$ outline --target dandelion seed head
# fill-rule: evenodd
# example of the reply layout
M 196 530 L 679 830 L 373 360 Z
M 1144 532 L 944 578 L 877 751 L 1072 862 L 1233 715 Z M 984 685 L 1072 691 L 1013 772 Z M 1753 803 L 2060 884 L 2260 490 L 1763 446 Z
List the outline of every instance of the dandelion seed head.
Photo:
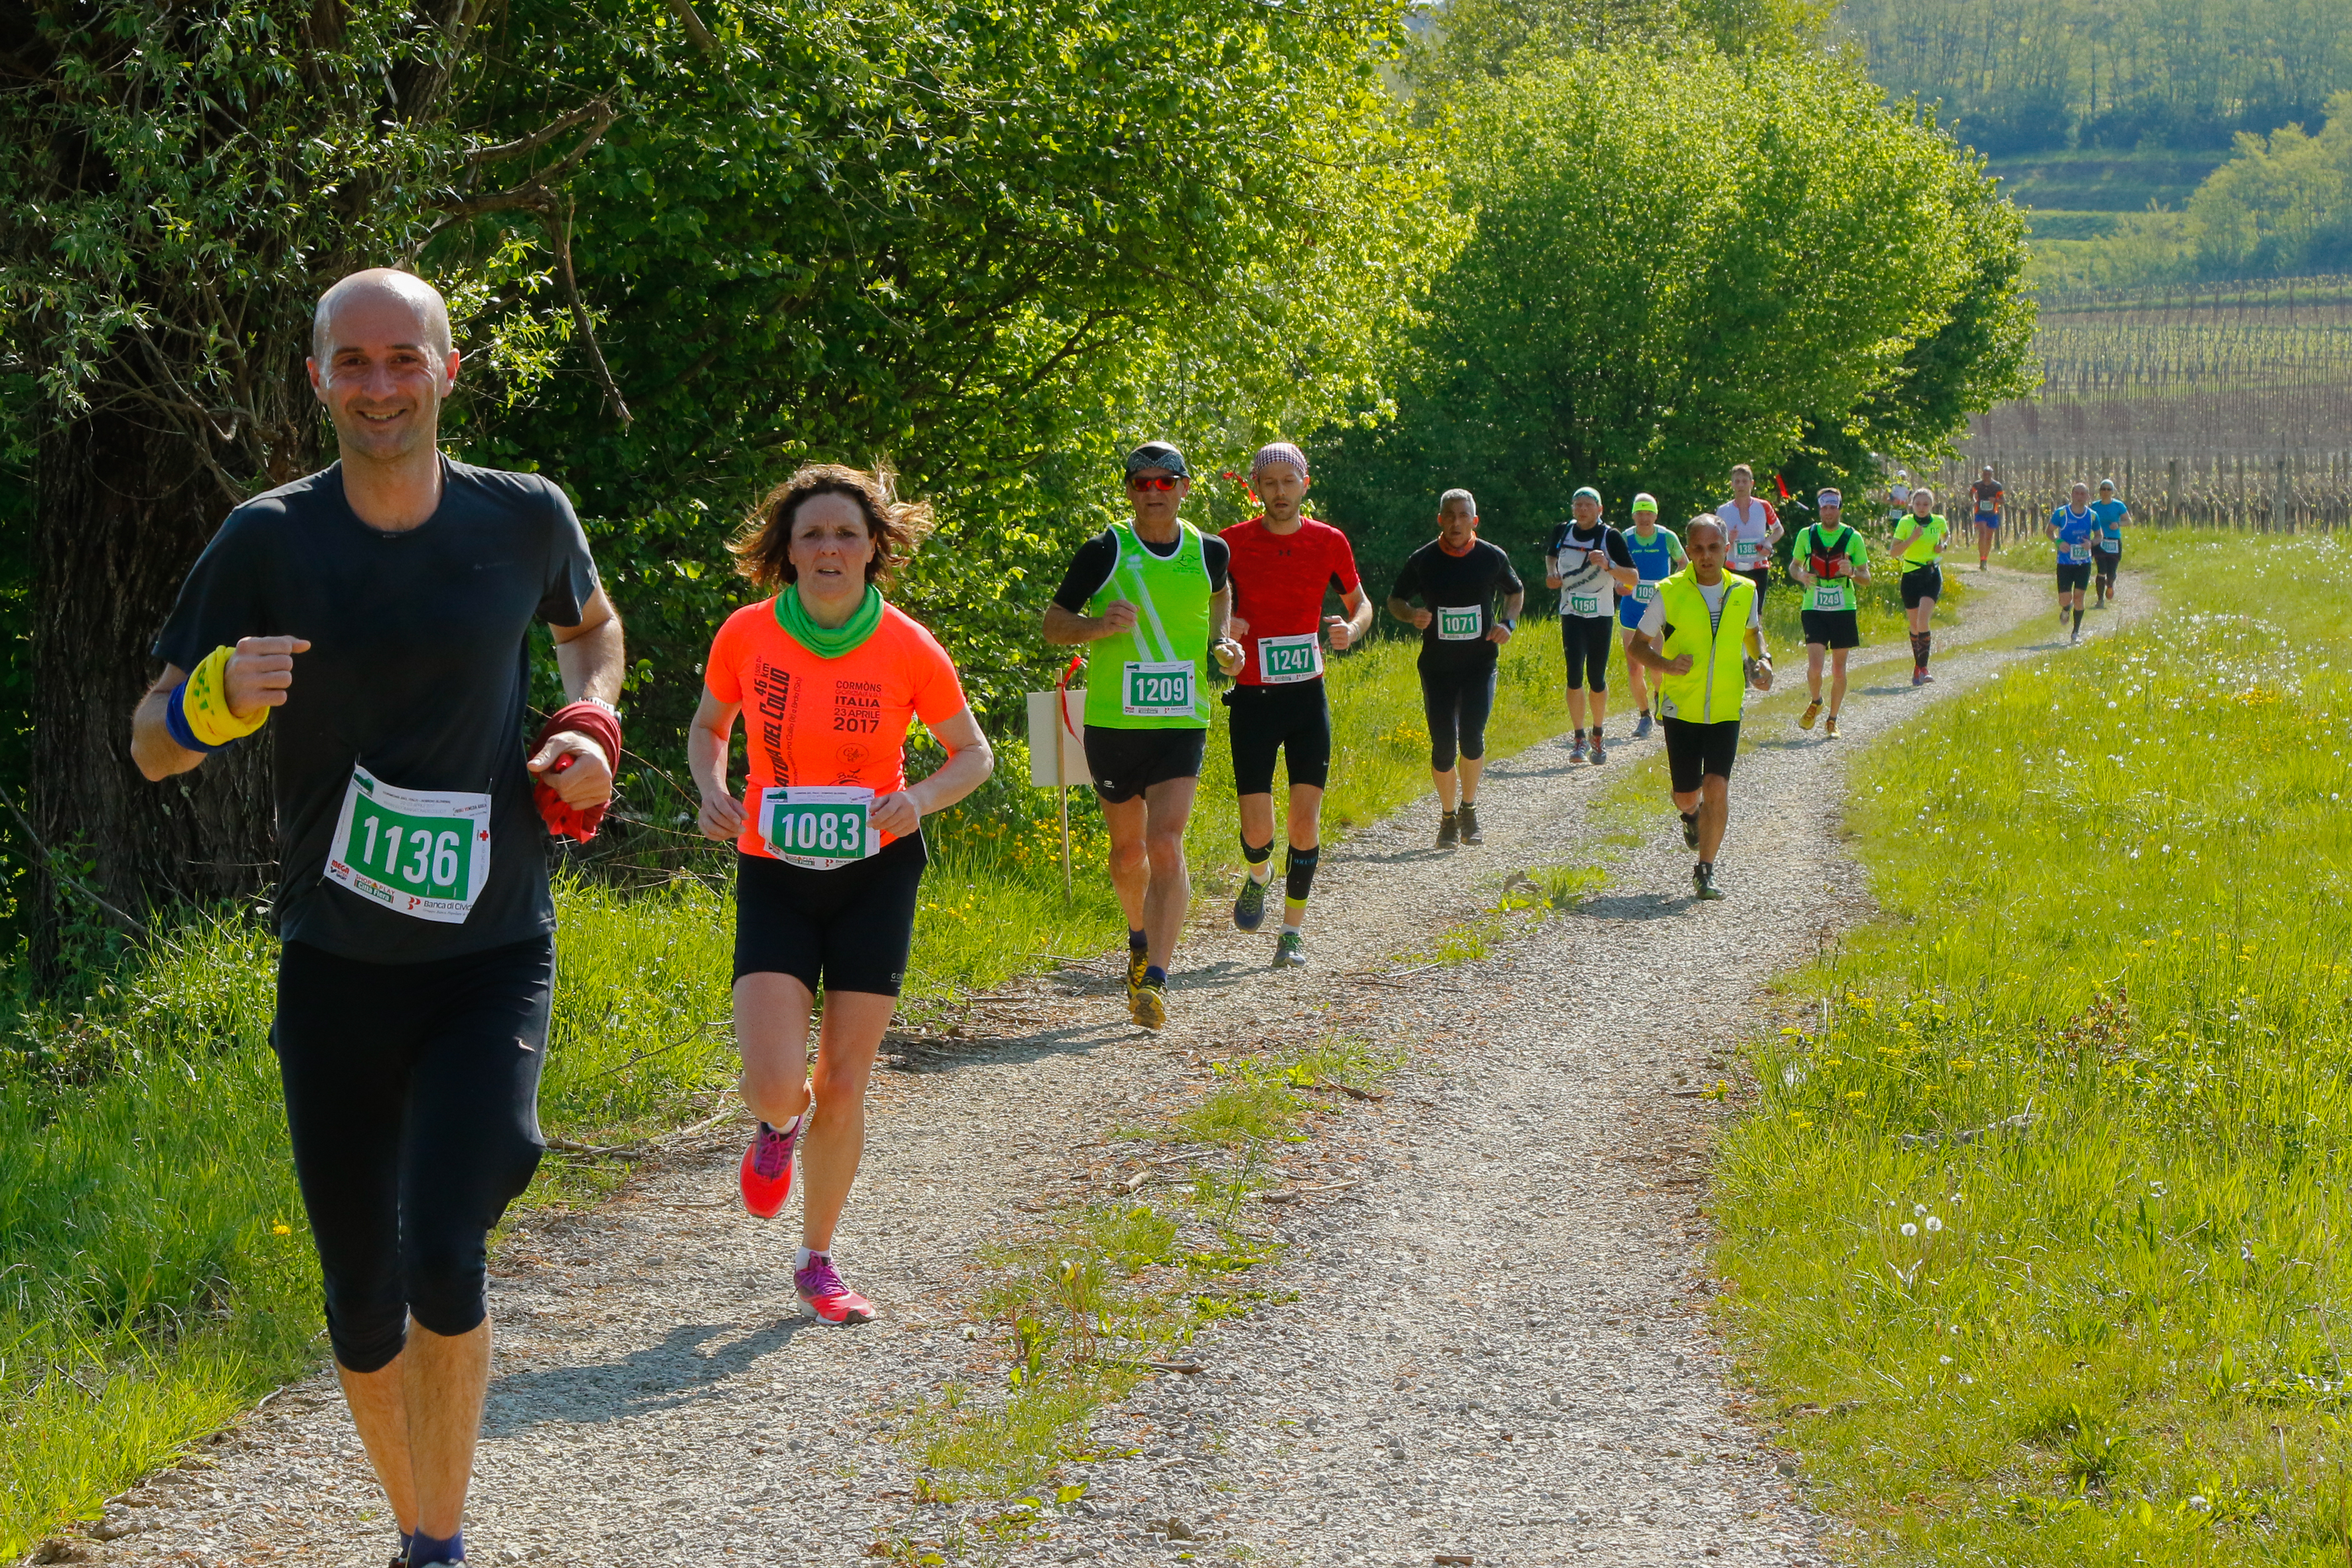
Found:
M 1918 1233 L 1916 1224 L 1906 1222 L 1901 1226 L 1901 1234 L 1906 1237 L 1916 1237 Z

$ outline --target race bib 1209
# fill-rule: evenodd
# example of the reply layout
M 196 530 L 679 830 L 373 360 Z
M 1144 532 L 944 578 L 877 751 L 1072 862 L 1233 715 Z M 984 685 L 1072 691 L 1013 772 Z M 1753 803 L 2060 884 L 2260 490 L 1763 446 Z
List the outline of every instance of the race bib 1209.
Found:
M 463 923 L 487 882 L 490 860 L 490 795 L 461 792 L 415 792 L 386 784 L 355 765 L 342 805 L 325 871 L 326 879 L 398 914 L 441 923 Z
M 1441 606 L 1436 611 L 1436 632 L 1439 640 L 1451 641 L 1476 640 L 1482 634 L 1483 611 L 1481 605 Z
M 1296 683 L 1312 679 L 1323 674 L 1319 638 L 1315 632 L 1292 636 L 1258 638 L 1257 647 L 1261 679 L 1267 684 Z
M 871 822 L 874 791 L 859 786 L 772 786 L 762 791 L 758 826 L 771 857 L 816 870 L 836 868 L 878 852 L 878 836 Z
M 1129 662 L 1122 667 L 1122 713 L 1133 717 L 1161 718 L 1194 716 L 1194 665 L 1189 661 Z

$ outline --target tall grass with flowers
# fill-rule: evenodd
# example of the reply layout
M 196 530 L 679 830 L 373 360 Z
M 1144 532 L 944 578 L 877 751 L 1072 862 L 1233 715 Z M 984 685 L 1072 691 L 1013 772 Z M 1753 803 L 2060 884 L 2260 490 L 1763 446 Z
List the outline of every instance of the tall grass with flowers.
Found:
M 2342 608 L 2352 551 L 2329 541 L 2138 535 L 2124 587 L 2157 570 L 2172 610 L 2116 636 L 2059 653 L 1936 709 L 1870 749 L 1853 773 L 1852 820 L 1885 916 L 1794 979 L 1802 1018 L 1755 1049 L 1756 1103 L 1720 1142 L 1715 1188 L 1727 1321 L 1778 1413 L 1817 1504 L 1851 1522 L 1858 1559 L 1938 1564 L 2343 1563 L 2352 1543 L 2352 915 L 2348 910 L 2352 620 Z

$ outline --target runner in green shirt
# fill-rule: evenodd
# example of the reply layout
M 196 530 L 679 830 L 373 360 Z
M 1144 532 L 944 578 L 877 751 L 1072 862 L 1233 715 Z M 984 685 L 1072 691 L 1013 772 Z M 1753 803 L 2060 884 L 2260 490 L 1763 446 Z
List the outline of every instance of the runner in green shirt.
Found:
M 1935 492 L 1923 485 L 1909 491 L 1909 513 L 1898 525 L 1892 543 L 1902 573 L 1900 586 L 1915 661 L 1912 683 L 1915 687 L 1930 682 L 1927 668 L 1932 647 L 1930 625 L 1942 585 L 1940 562 L 1948 542 L 1948 521 L 1934 510 Z
M 1824 489 L 1817 496 L 1818 521 L 1800 531 L 1792 546 L 1790 574 L 1805 588 L 1801 615 L 1807 649 L 1809 703 L 1800 720 L 1801 728 L 1811 730 L 1822 708 L 1822 677 L 1825 657 L 1832 668 L 1824 735 L 1837 737 L 1840 710 L 1847 689 L 1848 652 L 1859 645 L 1857 590 L 1870 582 L 1865 543 L 1859 531 L 1842 523 L 1842 495 L 1837 489 Z

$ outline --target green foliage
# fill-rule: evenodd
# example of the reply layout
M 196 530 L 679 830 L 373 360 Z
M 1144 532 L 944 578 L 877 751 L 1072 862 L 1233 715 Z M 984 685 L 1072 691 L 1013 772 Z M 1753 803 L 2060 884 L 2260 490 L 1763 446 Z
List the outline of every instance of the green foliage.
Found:
M 1411 79 L 1418 94 L 1442 103 L 1469 84 L 1505 78 L 1542 59 L 1561 58 L 1590 49 L 1672 47 L 1696 39 L 1727 54 L 1784 51 L 1816 41 L 1835 7 L 1835 0 L 1446 0 L 1429 12 L 1429 26 L 1411 51 Z
M 2236 132 L 2265 132 L 2291 121 L 2313 119 L 2331 93 L 2352 86 L 2352 28 L 2343 6 L 2307 0 L 2135 0 L 2120 5 L 2078 0 L 1846 0 L 1837 14 L 1836 31 L 1860 41 L 1871 77 L 1896 94 L 1937 103 L 1963 141 L 1990 153 L 2074 146 L 2225 148 Z
M 2343 1177 L 2352 1149 L 2352 935 L 2338 892 L 2352 856 L 2342 808 L 2346 552 L 2338 544 L 2143 532 L 2134 543 L 2184 608 L 2010 674 L 1874 744 L 1854 773 L 1854 822 L 1886 918 L 1799 979 L 1800 1019 L 1753 1054 L 1759 1100 L 1718 1146 L 1719 1268 L 1737 1286 L 1725 1306 L 1760 1379 L 1801 1416 L 1790 1429 L 1821 1507 L 1884 1532 L 1893 1560 L 2037 1564 L 2310 1563 L 2343 1554 Z M 2189 754 L 2227 756 L 2226 769 L 2181 768 Z
M 1745 458 L 1768 473 L 1796 457 L 1860 467 L 1870 450 L 1904 451 L 1937 446 L 1966 415 L 2017 390 L 2032 316 L 2015 284 L 2022 256 L 2018 221 L 1947 136 L 1883 107 L 1877 89 L 1843 67 L 1813 58 L 1763 58 L 1738 65 L 1706 51 L 1661 56 L 1627 51 L 1538 62 L 1502 82 L 1465 88 L 1454 110 L 1454 199 L 1477 225 L 1467 249 L 1433 289 L 1395 425 L 1328 442 L 1335 510 L 1375 522 L 1380 537 L 1359 554 L 1391 563 L 1424 535 L 1438 489 L 1461 482 L 1478 493 L 1488 533 L 1528 561 L 1575 483 L 1594 483 L 1618 510 L 1636 489 L 1659 495 L 1672 521 L 1715 503 L 1727 463 Z

